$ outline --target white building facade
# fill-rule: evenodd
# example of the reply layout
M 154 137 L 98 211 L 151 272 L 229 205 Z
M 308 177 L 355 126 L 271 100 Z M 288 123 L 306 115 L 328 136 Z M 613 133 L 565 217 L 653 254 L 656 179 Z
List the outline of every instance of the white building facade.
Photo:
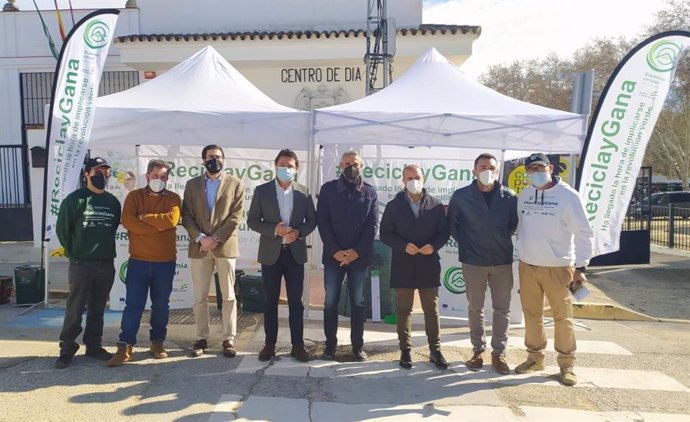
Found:
M 209 0 L 194 2 L 179 0 L 129 0 L 119 16 L 115 39 L 110 51 L 99 95 L 106 95 L 130 88 L 160 74 L 208 45 L 214 48 L 256 86 L 276 101 L 284 105 L 306 110 L 355 100 L 365 95 L 366 68 L 363 59 L 366 49 L 367 0 Z M 31 219 L 31 205 L 40 206 L 43 167 L 31 167 L 32 155 L 29 150 L 34 147 L 34 159 L 39 158 L 40 148 L 45 146 L 43 110 L 50 100 L 54 63 L 37 11 L 19 11 L 8 1 L 0 15 L 0 170 L 0 215 L 3 221 L 9 218 L 18 223 L 11 227 L 0 227 L 0 240 L 29 240 L 33 237 L 31 227 L 40 223 Z M 459 66 L 471 55 L 473 42 L 481 35 L 479 26 L 426 24 L 422 22 L 422 0 L 395 0 L 388 2 L 388 17 L 394 18 L 397 30 L 393 63 L 393 79 L 400 75 L 425 51 L 433 46 Z M 59 50 L 61 44 L 54 11 L 43 11 L 43 16 Z M 71 28 L 70 11 L 61 11 L 67 28 Z M 77 21 L 93 10 L 74 10 Z

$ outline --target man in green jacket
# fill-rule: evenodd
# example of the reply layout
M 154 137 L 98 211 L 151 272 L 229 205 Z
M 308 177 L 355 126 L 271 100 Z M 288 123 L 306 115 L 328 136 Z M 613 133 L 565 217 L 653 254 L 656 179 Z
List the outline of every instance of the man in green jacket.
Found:
M 120 222 L 121 212 L 120 204 L 115 196 L 104 191 L 111 173 L 111 167 L 104 158 L 97 157 L 88 160 L 85 165 L 84 176 L 87 182 L 87 187 L 76 190 L 67 196 L 61 203 L 56 224 L 56 234 L 70 261 L 68 270 L 69 290 L 62 331 L 60 335 L 60 355 L 54 364 L 56 369 L 65 369 L 71 362 L 72 358 L 79 348 L 76 339 L 82 330 L 81 323 L 85 307 L 88 307 L 83 339 L 86 349 L 86 355 L 101 360 L 108 360 L 113 356 L 102 348 L 103 321 L 105 306 L 114 281 L 115 235 Z

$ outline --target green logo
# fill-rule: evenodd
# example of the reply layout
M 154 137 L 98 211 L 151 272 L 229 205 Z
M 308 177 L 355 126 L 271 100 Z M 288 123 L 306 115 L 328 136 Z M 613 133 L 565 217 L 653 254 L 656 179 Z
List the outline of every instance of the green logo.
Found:
M 120 282 L 126 283 L 126 277 L 128 264 L 128 260 L 127 260 L 123 262 L 119 269 L 118 273 L 119 279 L 122 281 Z
M 653 45 L 649 51 L 646 58 L 648 65 L 654 70 L 660 72 L 668 72 L 674 69 L 677 63 L 677 59 L 682 50 L 680 46 L 670 41 L 662 40 Z
M 446 289 L 450 292 L 454 294 L 460 294 L 465 293 L 466 289 L 465 282 L 463 276 L 463 272 L 461 267 L 450 267 L 445 273 L 443 278 L 443 282 Z
M 105 46 L 109 40 L 110 30 L 108 26 L 103 21 L 99 20 L 94 20 L 87 25 L 84 31 L 84 40 L 87 45 L 93 49 L 99 49 Z

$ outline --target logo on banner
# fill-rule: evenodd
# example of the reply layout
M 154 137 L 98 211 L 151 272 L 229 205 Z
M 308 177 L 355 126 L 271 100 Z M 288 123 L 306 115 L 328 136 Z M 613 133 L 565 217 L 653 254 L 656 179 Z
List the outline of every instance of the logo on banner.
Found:
M 461 267 L 454 267 L 449 268 L 444 275 L 443 282 L 446 289 L 450 292 L 454 294 L 460 294 L 465 293 L 466 287 L 463 275 L 463 271 Z
M 654 70 L 660 72 L 668 72 L 674 69 L 677 61 L 677 58 L 682 50 L 681 46 L 670 41 L 662 40 L 653 45 L 649 51 L 646 58 L 648 65 Z
M 126 277 L 128 264 L 128 260 L 127 260 L 122 263 L 122 264 L 119 269 L 118 273 L 119 279 L 120 279 L 122 283 L 126 283 Z
M 107 24 L 100 20 L 94 20 L 87 25 L 84 31 L 84 40 L 87 45 L 93 49 L 99 49 L 105 46 L 108 42 L 110 38 L 110 30 Z

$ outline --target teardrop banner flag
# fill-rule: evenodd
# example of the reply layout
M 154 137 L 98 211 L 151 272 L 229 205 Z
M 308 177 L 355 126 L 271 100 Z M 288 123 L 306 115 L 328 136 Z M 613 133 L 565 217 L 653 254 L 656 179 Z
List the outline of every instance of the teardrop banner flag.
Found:
M 619 64 L 608 81 L 598 103 L 589 128 L 577 174 L 577 186 L 590 223 L 594 231 L 594 256 L 619 251 L 620 235 L 629 203 L 631 199 L 647 145 L 665 101 L 680 57 L 690 44 L 690 31 L 669 31 L 652 36 L 635 47 Z
M 90 137 L 95 111 L 95 102 L 103 69 L 116 26 L 119 10 L 115 9 L 105 9 L 91 13 L 80 20 L 68 35 L 63 45 L 57 62 L 46 135 L 46 150 L 48 154 L 48 160 L 44 183 L 43 233 L 42 240 L 50 240 L 55 232 L 55 224 L 61 202 L 71 192 L 79 186 L 81 172 Z

